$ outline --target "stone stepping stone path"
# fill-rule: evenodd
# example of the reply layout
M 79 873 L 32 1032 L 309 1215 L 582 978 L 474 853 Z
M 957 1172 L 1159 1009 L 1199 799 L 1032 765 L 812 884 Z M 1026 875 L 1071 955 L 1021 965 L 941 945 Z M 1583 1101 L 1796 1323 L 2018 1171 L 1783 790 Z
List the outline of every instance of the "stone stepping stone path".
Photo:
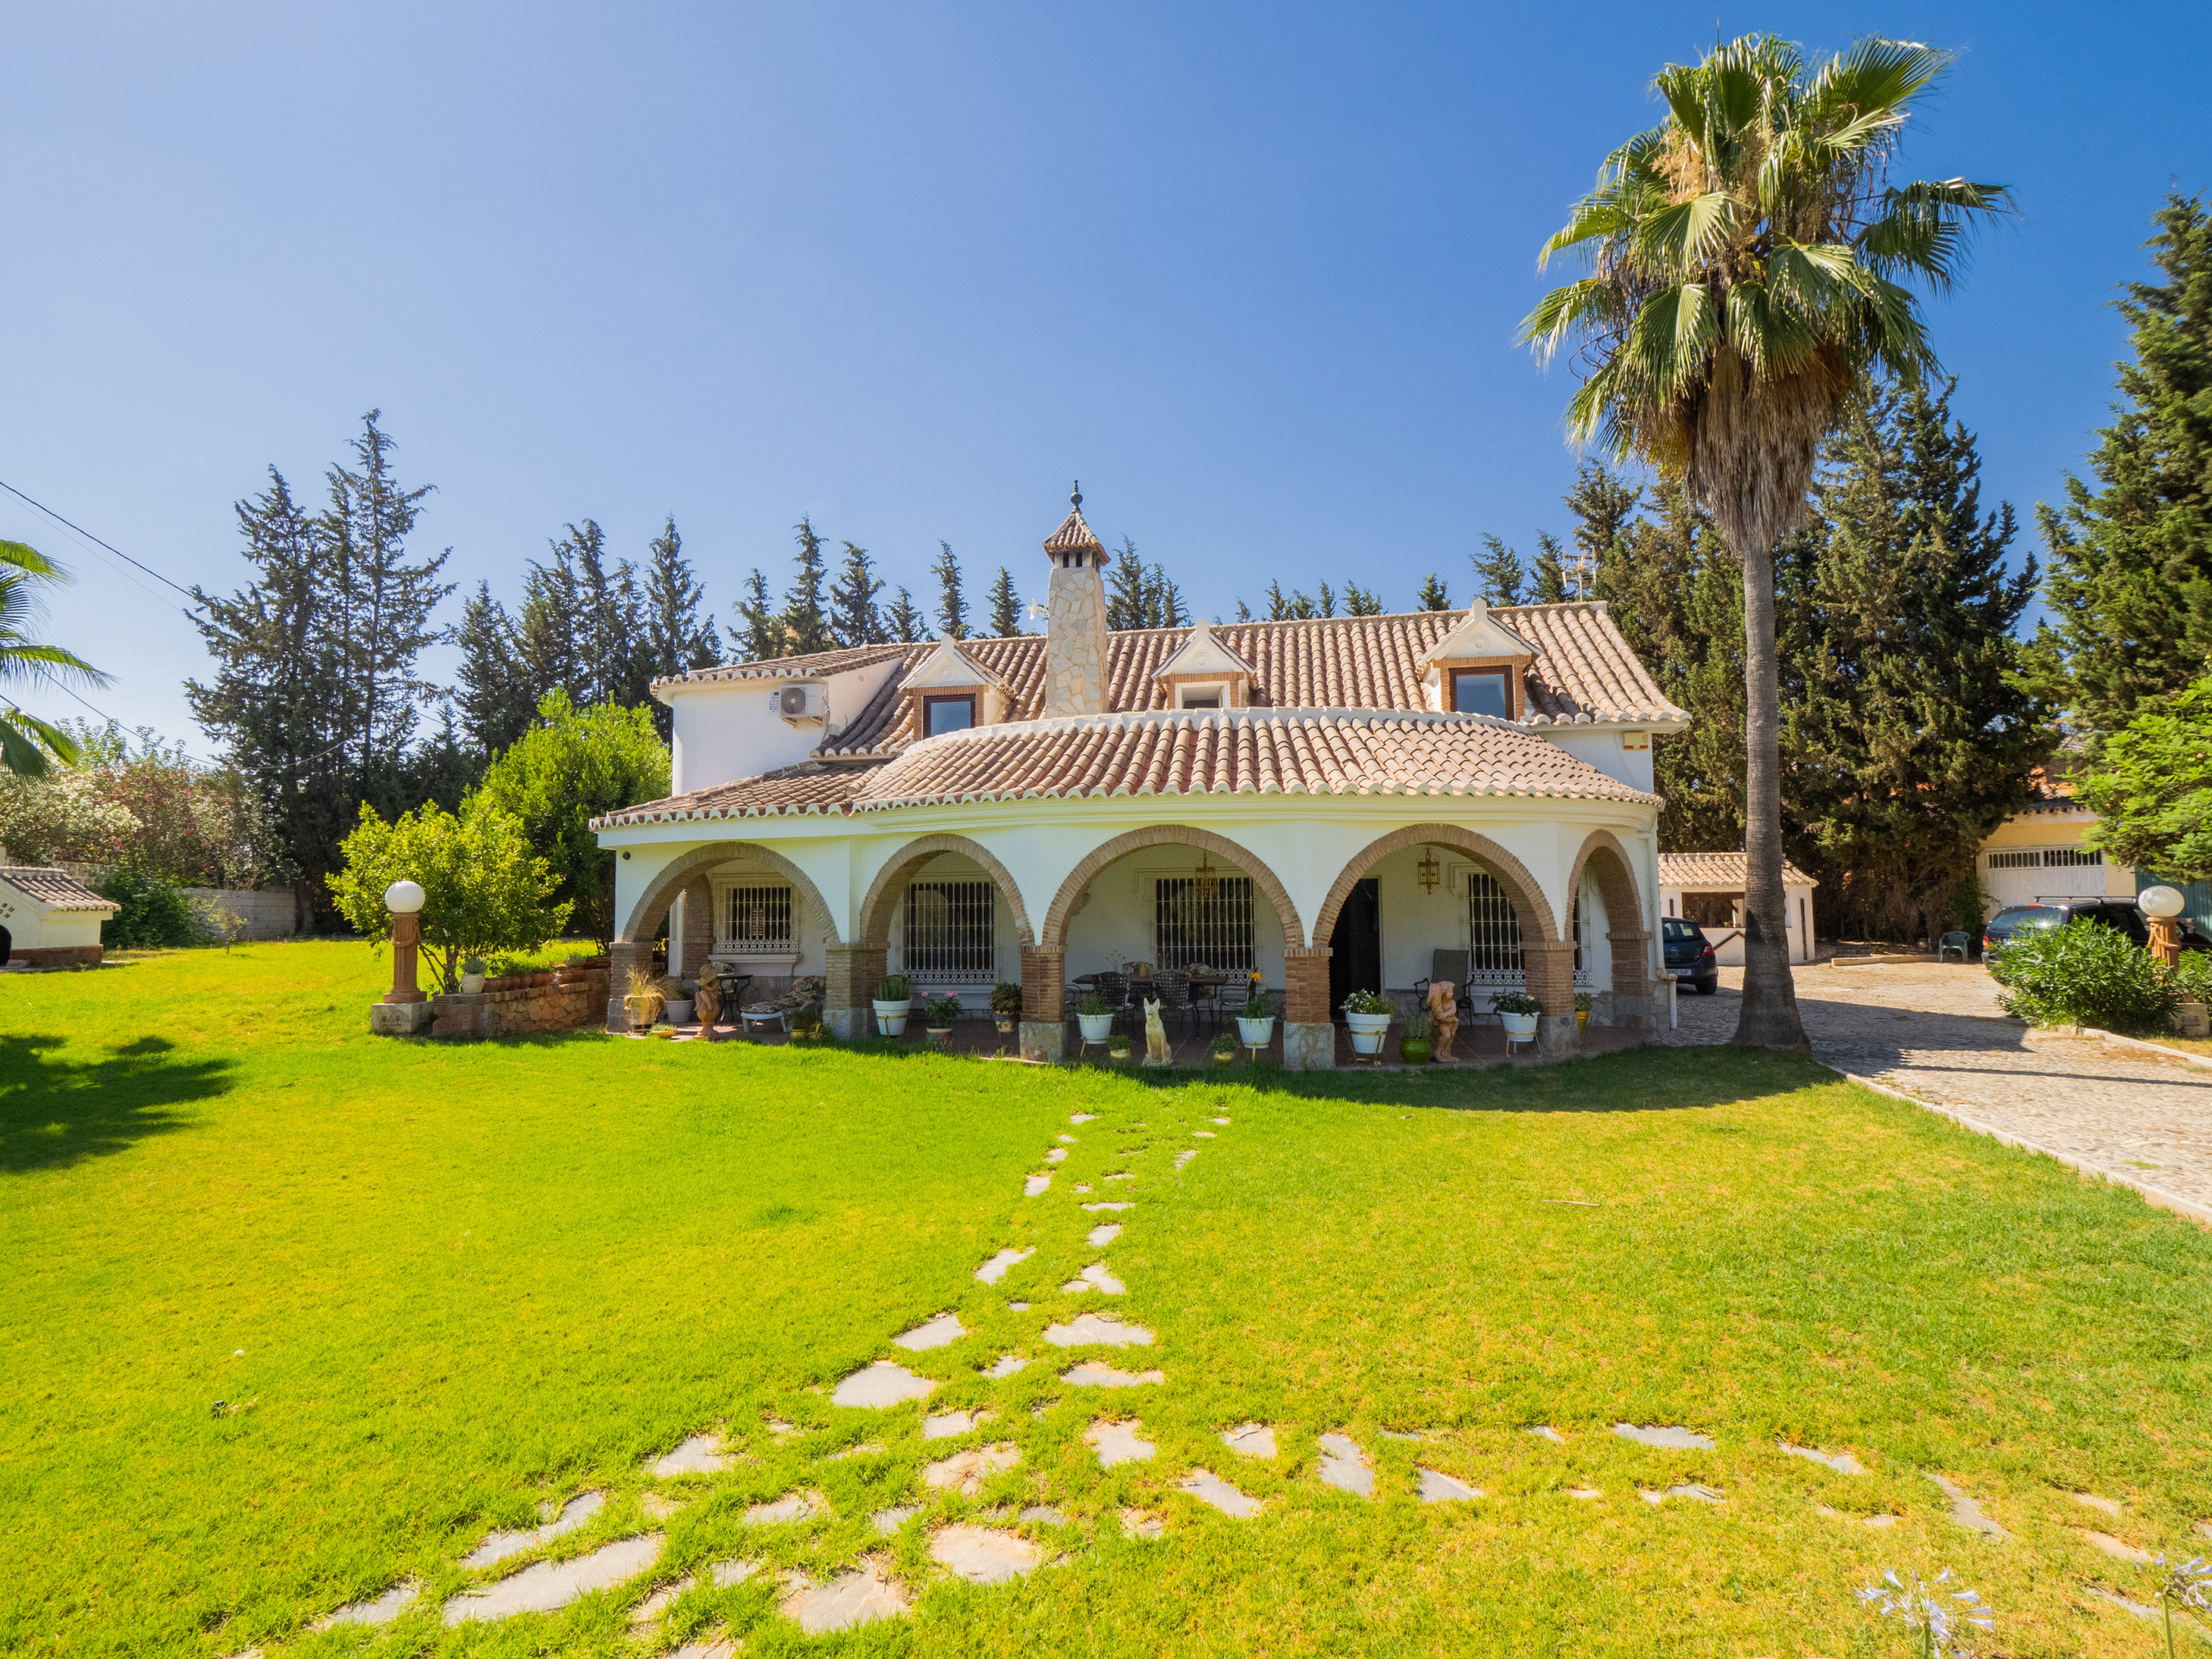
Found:
M 1564 1444 L 1564 1437 L 1554 1428 L 1547 1425 L 1529 1426 L 1525 1432 L 1530 1434 L 1546 1439 L 1554 1443 Z
M 1165 1372 L 1157 1370 L 1135 1374 L 1125 1372 L 1099 1362 L 1085 1361 L 1076 1365 L 1062 1375 L 1061 1381 L 1072 1386 L 1084 1387 L 1122 1388 L 1165 1382 Z
M 658 1589 L 633 1609 L 628 1618 L 632 1627 L 643 1627 L 658 1618 L 678 1597 L 697 1588 L 710 1587 L 722 1588 L 744 1581 L 761 1570 L 759 1563 L 747 1560 L 734 1560 L 715 1563 L 689 1577 Z
M 318 1632 L 341 1625 L 379 1626 L 393 1620 L 418 1599 L 422 1587 L 419 1582 L 410 1580 L 393 1586 L 376 1597 L 348 1604 L 315 1621 L 309 1629 Z
M 1194 1130 L 1193 1134 L 1195 1138 L 1217 1138 L 1215 1132 L 1207 1130 Z
M 785 1591 L 778 1609 L 809 1635 L 830 1634 L 882 1618 L 901 1616 L 912 1609 L 912 1596 L 888 1572 L 880 1558 L 868 1557 L 852 1569 L 820 1585 L 797 1572 L 785 1575 Z
M 1712 1450 L 1715 1445 L 1712 1440 L 1681 1426 L 1637 1426 L 1623 1422 L 1614 1425 L 1612 1431 L 1618 1436 L 1649 1446 L 1677 1450 Z
M 1031 1363 L 1027 1357 L 1013 1354 L 1008 1354 L 1001 1357 L 988 1367 L 981 1368 L 980 1375 L 997 1381 L 1016 1374 Z
M 920 1513 L 919 1507 L 912 1505 L 895 1506 L 874 1512 L 870 1517 L 876 1532 L 887 1535 L 894 1534 L 912 1517 Z
M 1586 1501 L 1599 1498 L 1604 1495 L 1599 1489 L 1580 1487 L 1567 1488 L 1567 1496 L 1575 1499 Z
M 929 1557 L 958 1577 L 982 1586 L 1001 1584 L 1027 1574 L 1042 1562 L 1045 1554 L 1039 1547 L 1015 1533 L 963 1523 L 944 1527 L 933 1535 L 928 1548 Z
M 670 1652 L 665 1659 L 736 1659 L 738 1649 L 734 1641 L 728 1637 L 717 1637 L 708 1640 L 687 1643 Z
M 1363 1498 L 1373 1497 L 1374 1475 L 1363 1452 L 1353 1441 L 1343 1434 L 1332 1433 L 1321 1434 L 1317 1441 L 1321 1453 L 1318 1475 L 1325 1484 Z
M 1046 1161 L 1056 1164 L 1065 1161 L 1069 1154 L 1067 1149 L 1063 1147 L 1056 1147 L 1048 1150 L 1046 1154 Z
M 1830 1453 L 1783 1441 L 1777 1442 L 1778 1449 L 1786 1454 L 1822 1465 L 1838 1473 L 1858 1475 L 1866 1473 L 1866 1468 L 1852 1452 Z
M 1141 1423 L 1134 1420 L 1122 1422 L 1097 1421 L 1085 1433 L 1084 1439 L 1094 1449 L 1101 1467 L 1110 1468 L 1127 1462 L 1149 1460 L 1156 1454 L 1156 1446 L 1140 1438 Z
M 1441 1471 L 1417 1465 L 1418 1497 L 1425 1504 L 1475 1500 L 1485 1496 L 1484 1491 Z
M 1876 1529 L 1885 1529 L 1897 1524 L 1899 1517 L 1888 1514 L 1876 1514 L 1862 1516 L 1853 1516 L 1817 1502 L 1815 1506 L 1817 1512 L 1825 1517 L 1853 1521 L 1866 1527 Z
M 2009 1533 L 1982 1510 L 1978 1502 L 1942 1475 L 1930 1472 L 1929 1478 L 1950 1501 L 1950 1516 L 1957 1523 L 1994 1538 L 2009 1538 Z
M 1164 1533 L 1164 1523 L 1160 1518 L 1137 1509 L 1125 1508 L 1120 1511 L 1119 1518 L 1123 1532 L 1129 1537 L 1143 1540 L 1156 1540 Z
M 1198 1149 L 1190 1148 L 1179 1153 L 1174 1160 L 1174 1167 L 1179 1171 L 1192 1160 L 1197 1156 Z
M 857 1457 L 882 1455 L 885 1449 L 882 1445 L 872 1442 L 861 1442 L 838 1449 L 824 1455 L 824 1461 L 840 1461 Z
M 1209 1120 L 1218 1126 L 1226 1127 L 1230 1125 L 1231 1120 L 1226 1116 L 1216 1116 Z
M 656 1491 L 648 1491 L 639 1497 L 640 1511 L 650 1520 L 667 1521 L 685 1507 L 684 1503 Z
M 1109 1315 L 1084 1313 L 1068 1323 L 1049 1325 L 1042 1335 L 1046 1343 L 1062 1347 L 1089 1345 L 1151 1345 L 1154 1335 L 1148 1328 L 1126 1323 Z
M 2079 1530 L 2082 1539 L 2106 1554 L 2116 1560 L 2139 1565 L 2149 1565 L 2158 1558 L 2105 1532 L 2084 1529 Z
M 689 1475 L 704 1475 L 722 1472 L 730 1463 L 719 1434 L 711 1433 L 688 1437 L 671 1451 L 648 1465 L 648 1474 L 661 1479 Z
M 586 1524 L 606 1503 L 604 1494 L 594 1491 L 579 1495 L 555 1511 L 550 1504 L 540 1509 L 550 1518 L 537 1529 L 520 1530 L 495 1530 L 460 1562 L 463 1567 L 474 1570 L 486 1567 L 550 1541 Z
M 799 1435 L 801 1432 L 797 1427 L 779 1418 L 772 1418 L 766 1421 L 766 1426 L 772 1437 L 779 1441 L 788 1440 Z
M 1024 1197 L 1034 1197 L 1041 1195 L 1049 1190 L 1052 1179 L 1051 1173 L 1038 1173 L 1028 1176 L 1025 1182 Z
M 1123 1224 L 1111 1223 L 1098 1225 L 1091 1229 L 1087 1235 L 1087 1243 L 1093 1248 L 1103 1248 L 1113 1243 L 1123 1230 Z
M 1255 1423 L 1248 1423 L 1221 1432 L 1221 1441 L 1230 1450 L 1248 1458 L 1271 1459 L 1278 1455 L 1274 1430 L 1271 1426 Z
M 1663 1490 L 1639 1489 L 1639 1494 L 1644 1501 L 1656 1506 L 1663 1503 L 1669 1497 L 1681 1498 L 1716 1504 L 1725 1502 L 1725 1496 L 1715 1489 L 1699 1484 L 1677 1484 Z
M 1034 1249 L 1020 1249 L 1005 1248 L 1001 1249 L 975 1271 L 974 1278 L 985 1285 L 995 1285 L 1001 1281 L 1011 1268 L 1027 1259 L 1035 1253 Z
M 1094 1290 L 1110 1296 L 1126 1294 L 1126 1285 L 1112 1274 L 1103 1262 L 1091 1264 L 1084 1268 L 1077 1279 L 1061 1286 L 1064 1294 Z
M 1089 1212 L 1099 1212 L 1103 1211 L 1115 1212 L 1126 1211 L 1135 1207 L 1134 1203 L 1123 1201 L 1110 1201 L 1084 1204 L 1080 1208 Z
M 840 1381 L 831 1395 L 832 1405 L 849 1408 L 882 1408 L 927 1396 L 937 1387 L 936 1382 L 918 1376 L 891 1361 L 878 1361 Z
M 1024 1522 L 1056 1526 L 1064 1526 L 1069 1523 L 1065 1513 L 1055 1508 L 1046 1505 L 1030 1505 L 1020 1510 L 1019 1519 Z
M 1179 1484 L 1179 1490 L 1199 1499 L 1233 1518 L 1247 1518 L 1259 1512 L 1262 1501 L 1245 1495 L 1207 1470 L 1193 1469 Z
M 2116 1518 L 2121 1514 L 2121 1504 L 2115 1500 L 2086 1492 L 2075 1492 L 2071 1495 L 2078 1504 L 2093 1509 Z
M 449 1628 L 473 1620 L 496 1620 L 526 1612 L 547 1612 L 560 1610 L 587 1592 L 613 1588 L 646 1573 L 658 1558 L 664 1540 L 660 1534 L 624 1539 L 567 1561 L 536 1563 L 483 1589 L 458 1594 L 446 1604 L 442 1620 Z
M 930 1440 L 960 1437 L 972 1432 L 976 1427 L 993 1419 L 996 1414 L 988 1408 L 977 1410 L 960 1410 L 927 1416 L 924 1425 L 924 1440 Z
M 979 1495 L 983 1481 L 990 1475 L 1015 1466 L 1021 1461 L 1019 1449 L 1011 1443 L 1003 1442 L 964 1452 L 926 1465 L 922 1473 L 925 1483 L 933 1490 L 953 1491 L 968 1497 Z
M 750 1506 L 745 1510 L 744 1520 L 750 1526 L 766 1526 L 791 1524 L 829 1512 L 829 1502 L 818 1491 L 792 1491 L 776 1500 Z
M 1069 1121 L 1072 1125 L 1078 1125 L 1096 1120 L 1097 1114 L 1079 1112 L 1071 1115 Z
M 968 1333 L 961 1325 L 956 1314 L 948 1312 L 893 1338 L 894 1344 L 912 1351 L 923 1351 L 949 1345 Z

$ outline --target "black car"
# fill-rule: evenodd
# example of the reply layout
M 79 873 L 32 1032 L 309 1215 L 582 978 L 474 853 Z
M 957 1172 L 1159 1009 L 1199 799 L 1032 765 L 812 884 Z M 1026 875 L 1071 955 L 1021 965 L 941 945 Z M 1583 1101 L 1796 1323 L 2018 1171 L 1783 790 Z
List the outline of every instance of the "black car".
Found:
M 2010 906 L 2000 911 L 1985 925 L 1981 943 L 1984 957 L 2006 944 L 2022 931 L 2058 928 L 2075 921 L 2088 920 L 2120 931 L 2139 945 L 2148 944 L 2146 921 L 2137 906 L 2121 900 L 2087 899 Z M 2191 950 L 2212 950 L 2212 942 L 2185 921 L 2180 924 L 2180 947 Z
M 1662 941 L 1665 967 L 1678 984 L 1687 983 L 1700 996 L 1716 994 L 1719 985 L 1718 964 L 1714 950 L 1698 925 L 1681 918 L 1662 918 Z

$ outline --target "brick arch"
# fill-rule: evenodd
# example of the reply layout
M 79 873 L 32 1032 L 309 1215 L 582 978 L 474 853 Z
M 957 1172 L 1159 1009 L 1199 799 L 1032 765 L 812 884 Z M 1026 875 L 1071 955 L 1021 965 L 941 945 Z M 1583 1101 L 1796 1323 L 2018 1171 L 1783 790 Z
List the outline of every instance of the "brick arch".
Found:
M 948 853 L 963 855 L 979 864 L 1012 906 L 1019 944 L 1026 949 L 1035 944 L 1020 888 L 1001 861 L 981 844 L 963 836 L 935 833 L 906 844 L 883 866 L 871 883 L 861 907 L 856 938 L 864 948 L 887 949 L 891 919 L 897 904 L 917 868 L 932 858 Z
M 1329 892 L 1317 918 L 1313 938 L 1325 942 L 1330 939 L 1342 906 L 1357 882 L 1383 858 L 1411 847 L 1433 844 L 1452 847 L 1480 861 L 1499 879 L 1515 908 L 1523 941 L 1557 942 L 1561 937 L 1554 915 L 1537 881 L 1518 859 L 1487 837 L 1461 827 L 1440 823 L 1409 826 L 1382 836 L 1348 861 Z
M 1612 979 L 1615 995 L 1647 995 L 1649 970 L 1646 912 L 1636 879 L 1634 864 L 1623 843 L 1609 830 L 1597 830 L 1586 837 L 1574 861 L 1568 891 L 1571 901 L 1578 895 L 1586 870 L 1597 880 L 1607 913 L 1608 934 L 1612 948 Z
M 618 937 L 618 942 L 649 943 L 658 931 L 671 904 L 690 881 L 704 870 L 741 856 L 753 859 L 776 870 L 809 897 L 830 924 L 831 945 L 841 943 L 834 912 L 803 870 L 785 856 L 760 843 L 731 841 L 698 849 L 675 860 L 656 875 L 633 906 Z
M 1176 845 L 1210 852 L 1230 861 L 1268 896 L 1283 928 L 1287 949 L 1303 949 L 1305 939 L 1299 914 L 1282 882 L 1265 862 L 1236 842 L 1212 832 L 1188 825 L 1160 824 L 1132 830 L 1105 842 L 1082 860 L 1063 881 L 1046 913 L 1039 948 L 1055 950 L 1065 949 L 1066 931 L 1076 901 L 1090 881 L 1111 864 L 1131 853 L 1153 846 Z

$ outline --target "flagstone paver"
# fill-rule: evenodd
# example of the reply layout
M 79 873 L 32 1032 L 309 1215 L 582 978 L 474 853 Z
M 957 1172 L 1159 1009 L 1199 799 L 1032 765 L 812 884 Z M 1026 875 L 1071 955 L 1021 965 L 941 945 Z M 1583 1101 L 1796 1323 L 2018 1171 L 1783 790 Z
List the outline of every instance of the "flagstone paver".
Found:
M 647 1491 L 639 1496 L 639 1509 L 648 1520 L 663 1521 L 669 1520 L 686 1506 L 683 1501 L 657 1491 Z
M 1777 1443 L 1778 1448 L 1786 1454 L 1818 1463 L 1839 1473 L 1856 1475 L 1866 1472 L 1865 1467 L 1852 1452 L 1830 1453 L 1783 1441 Z
M 1000 1282 L 1011 1268 L 1027 1259 L 1034 1254 L 1034 1249 L 1017 1249 L 1009 1247 L 1001 1249 L 975 1271 L 974 1278 L 986 1285 L 995 1285 Z
M 1044 1551 L 1034 1543 L 1015 1533 L 963 1523 L 943 1528 L 931 1537 L 928 1548 L 930 1557 L 959 1577 L 977 1584 L 992 1585 L 1007 1582 L 1031 1571 L 1043 1560 Z
M 1700 1484 L 1678 1484 L 1662 1490 L 1639 1488 L 1639 1494 L 1644 1501 L 1656 1506 L 1662 1503 L 1669 1497 L 1684 1498 L 1708 1503 L 1719 1503 L 1725 1501 L 1724 1495 L 1716 1490 Z
M 1096 1120 L 1097 1115 L 1085 1112 L 1079 1112 L 1071 1115 L 1069 1121 L 1071 1124 L 1078 1125 Z
M 2078 1504 L 2096 1510 L 2105 1514 L 2116 1517 L 2122 1514 L 2120 1503 L 2110 1498 L 2086 1492 L 2075 1492 L 2071 1496 Z
M 1072 1367 L 1060 1377 L 1063 1382 L 1074 1386 L 1120 1388 L 1165 1382 L 1165 1373 L 1158 1370 L 1134 1374 L 1124 1372 L 1099 1362 L 1084 1361 Z
M 1087 1236 L 1087 1242 L 1093 1248 L 1103 1248 L 1113 1243 L 1123 1230 L 1123 1224 L 1111 1223 L 1098 1225 L 1091 1229 Z
M 761 1526 L 789 1524 L 810 1518 L 818 1513 L 826 1513 L 830 1506 L 821 1493 L 813 1491 L 792 1491 L 776 1500 L 750 1506 L 746 1510 L 744 1518 L 748 1525 Z
M 948 1312 L 893 1338 L 894 1344 L 912 1351 L 923 1351 L 949 1345 L 967 1334 L 956 1314 Z
M 1959 1524 L 1993 1537 L 2005 1538 L 2010 1535 L 2005 1529 L 1982 1510 L 1978 1502 L 1955 1484 L 1941 1474 L 1930 1473 L 1929 1478 L 1950 1501 L 1950 1517 Z
M 1615 1424 L 1612 1432 L 1617 1435 L 1649 1446 L 1681 1450 L 1712 1450 L 1715 1445 L 1713 1440 L 1681 1426 L 1638 1426 L 1623 1422 Z
M 648 1472 L 657 1478 L 667 1478 L 679 1476 L 718 1473 L 728 1468 L 729 1460 L 719 1435 L 713 1433 L 692 1435 L 650 1465 Z
M 832 1404 L 849 1408 L 881 1408 L 926 1396 L 936 1389 L 936 1382 L 918 1376 L 891 1361 L 877 1361 L 841 1380 L 831 1395 Z
M 1318 1472 L 1323 1483 L 1362 1497 L 1373 1497 L 1373 1472 L 1360 1448 L 1345 1435 L 1332 1433 L 1321 1434 L 1317 1440 L 1321 1454 Z
M 1189 1494 L 1235 1518 L 1246 1518 L 1259 1512 L 1262 1501 L 1247 1496 L 1205 1469 L 1197 1467 L 1179 1484 L 1179 1490 Z
M 1124 1322 L 1112 1316 L 1086 1312 L 1070 1322 L 1052 1324 L 1043 1333 L 1044 1341 L 1057 1346 L 1103 1345 L 1118 1346 L 1152 1344 L 1154 1334 L 1146 1327 Z
M 1179 1170 L 1198 1155 L 1198 1148 L 1190 1148 L 1179 1153 L 1174 1160 L 1174 1166 Z
M 1094 1263 L 1084 1268 L 1076 1280 L 1061 1286 L 1063 1293 L 1078 1293 L 1095 1289 L 1107 1295 L 1121 1295 L 1126 1294 L 1126 1285 L 1109 1272 L 1103 1263 Z
M 1046 1154 L 1046 1161 L 1056 1164 L 1063 1161 L 1069 1156 L 1066 1147 L 1056 1147 L 1048 1150 Z
M 1274 1431 L 1271 1426 L 1256 1423 L 1247 1423 L 1222 1432 L 1220 1438 L 1226 1447 L 1243 1456 L 1258 1459 L 1274 1459 L 1278 1453 Z
M 996 1414 L 988 1409 L 975 1410 L 958 1410 L 925 1417 L 923 1437 L 927 1440 L 959 1437 L 971 1432 L 977 1427 L 993 1418 Z
M 1095 1422 L 1085 1433 L 1085 1441 L 1092 1446 L 1102 1467 L 1110 1468 L 1127 1462 L 1150 1459 L 1154 1456 L 1157 1446 L 1141 1438 L 1138 1432 L 1141 1426 L 1138 1421 L 1101 1421 Z
M 1128 1211 L 1135 1207 L 1133 1203 L 1126 1201 L 1108 1201 L 1085 1204 L 1079 1207 L 1088 1212 L 1119 1212 Z
M 702 1641 L 688 1642 L 669 1652 L 664 1659 L 736 1659 L 738 1649 L 734 1639 L 725 1637 L 719 1637 Z
M 955 1491 L 972 1497 L 979 1493 L 983 1481 L 990 1475 L 1017 1465 L 1020 1460 L 1020 1450 L 1011 1443 L 1003 1442 L 966 1451 L 926 1465 L 922 1472 L 925 1483 L 934 1490 Z
M 1039 1196 L 1048 1191 L 1051 1185 L 1052 1176 L 1048 1173 L 1031 1174 L 1026 1180 L 1024 1191 L 1025 1197 Z
M 1567 1495 L 1578 1500 L 1586 1501 L 1599 1498 L 1603 1496 L 1602 1491 L 1599 1489 L 1582 1487 L 1567 1488 Z
M 1068 1518 L 1065 1513 L 1058 1509 L 1048 1505 L 1029 1505 L 1021 1510 L 1019 1517 L 1023 1522 L 1055 1526 L 1068 1525 Z
M 1544 1438 L 1555 1443 L 1563 1443 L 1563 1436 L 1554 1428 L 1548 1425 L 1529 1426 L 1525 1431 L 1530 1434 Z
M 557 1538 L 586 1524 L 607 1503 L 603 1494 L 594 1491 L 570 1499 L 556 1511 L 550 1504 L 541 1506 L 541 1512 L 550 1518 L 536 1529 L 516 1530 L 493 1530 L 477 1548 L 461 1559 L 461 1566 L 472 1570 L 489 1567 Z
M 1217 1138 L 1216 1132 L 1208 1130 L 1194 1130 L 1193 1134 L 1195 1138 Z
M 1419 1497 L 1422 1503 L 1432 1503 L 1475 1500 L 1485 1496 L 1482 1491 L 1440 1471 L 1416 1465 Z
M 419 1582 L 410 1579 L 391 1586 L 376 1597 L 348 1604 L 314 1622 L 311 1628 L 318 1631 L 345 1624 L 378 1626 L 390 1622 L 416 1602 L 423 1588 Z
M 988 1378 L 1000 1379 L 1014 1375 L 1027 1367 L 1030 1361 L 1024 1357 L 1007 1353 L 987 1367 L 982 1368 L 981 1374 Z
M 1061 1133 L 1056 1137 L 1060 1142 L 1071 1145 L 1077 1142 L 1077 1137 L 1065 1133 Z
M 1164 1524 L 1160 1518 L 1137 1509 L 1125 1508 L 1120 1513 L 1119 1518 L 1125 1535 L 1135 1538 L 1150 1540 L 1160 1538 L 1164 1531 Z
M 887 1535 L 897 1532 L 907 1520 L 920 1513 L 919 1507 L 912 1505 L 892 1506 L 874 1512 L 869 1517 L 877 1533 Z
M 905 1615 L 912 1606 L 912 1596 L 902 1585 L 889 1576 L 886 1563 L 879 1557 L 868 1557 L 851 1570 L 820 1585 L 798 1573 L 787 1574 L 785 1593 L 779 1604 L 779 1611 L 810 1635 L 828 1634 L 879 1619 Z
M 1211 1119 L 1211 1122 L 1219 1126 L 1227 1127 L 1230 1122 L 1230 1119 L 1226 1116 L 1217 1116 Z
M 587 1592 L 614 1587 L 648 1571 L 661 1553 L 663 1535 L 652 1534 L 618 1541 L 583 1555 L 559 1562 L 543 1561 L 533 1564 L 481 1590 L 464 1592 L 448 1601 L 443 1612 L 443 1623 L 451 1627 L 471 1620 L 494 1621 L 523 1613 L 558 1611 Z

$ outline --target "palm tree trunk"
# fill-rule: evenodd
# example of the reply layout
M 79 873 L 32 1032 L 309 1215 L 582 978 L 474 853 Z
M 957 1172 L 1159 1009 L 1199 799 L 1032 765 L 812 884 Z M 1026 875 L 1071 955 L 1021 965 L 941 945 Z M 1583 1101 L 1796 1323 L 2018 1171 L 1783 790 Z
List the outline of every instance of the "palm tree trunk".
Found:
M 1746 703 L 1745 972 L 1742 1003 L 1734 1043 L 1765 1048 L 1809 1052 L 1797 1010 L 1789 953 L 1788 906 L 1784 885 L 1779 788 L 1779 703 L 1772 548 L 1739 549 L 1744 575 Z

